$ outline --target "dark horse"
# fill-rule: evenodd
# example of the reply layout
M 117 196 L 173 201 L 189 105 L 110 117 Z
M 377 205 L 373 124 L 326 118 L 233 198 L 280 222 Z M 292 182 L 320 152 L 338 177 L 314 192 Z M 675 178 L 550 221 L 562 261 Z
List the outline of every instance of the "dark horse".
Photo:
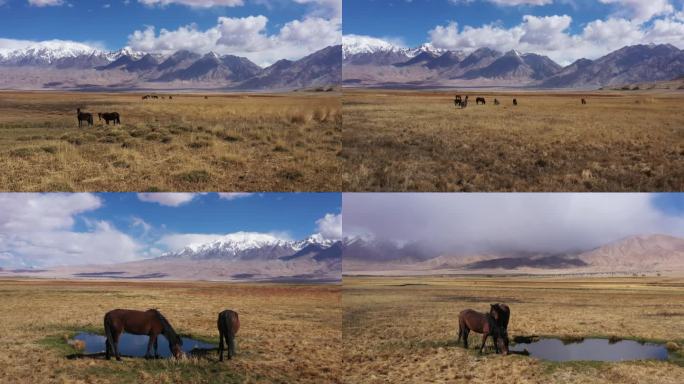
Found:
M 586 99 L 582 98 L 581 101 L 582 105 L 586 105 L 587 103 Z
M 118 344 L 121 333 L 125 331 L 135 335 L 148 335 L 149 339 L 145 357 L 150 359 L 152 346 L 154 346 L 155 353 L 154 358 L 158 357 L 158 347 L 157 338 L 159 334 L 163 334 L 167 339 L 169 343 L 169 347 L 174 357 L 179 358 L 183 356 L 182 345 L 182 339 L 175 331 L 163 315 L 157 309 L 151 309 L 144 311 L 117 309 L 106 313 L 104 317 L 104 325 L 106 340 L 106 349 L 105 356 L 109 361 L 112 351 L 117 360 L 121 361 Z
M 461 96 L 460 95 L 456 95 L 454 101 L 455 106 L 459 107 L 461 106 L 463 101 Z
M 499 325 L 506 345 L 507 347 L 509 342 L 508 335 L 508 326 L 510 318 L 510 308 L 505 304 L 502 303 L 492 304 L 492 308 L 498 312 L 498 318 L 497 322 Z
M 228 349 L 228 359 L 231 359 L 236 353 L 235 336 L 240 327 L 240 323 L 238 313 L 231 310 L 226 310 L 218 314 L 217 326 L 219 331 L 219 361 L 223 361 L 224 345 L 224 338 Z
M 476 105 L 483 104 L 481 105 L 486 105 L 486 101 L 484 97 L 477 97 L 476 100 Z
M 114 125 L 118 124 L 120 125 L 121 124 L 120 120 L 120 116 L 118 112 L 113 112 L 109 113 L 98 113 L 99 122 L 100 121 L 105 120 L 106 124 L 109 125 L 109 122 L 112 121 Z
M 495 98 L 494 101 L 494 105 L 498 105 L 497 106 L 501 103 L 498 101 L 499 100 Z
M 493 337 L 496 353 L 500 352 L 505 355 L 508 354 L 508 346 L 506 342 L 501 328 L 498 323 L 499 319 L 499 313 L 492 304 L 489 313 L 482 313 L 469 309 L 463 310 L 459 315 L 459 333 L 457 343 L 463 339 L 464 347 L 468 349 L 468 337 L 471 330 L 475 332 L 483 334 L 482 342 L 479 353 L 483 353 L 484 348 L 486 341 L 489 336 Z
M 517 99 L 513 99 L 513 105 L 516 106 L 518 105 Z
M 91 113 L 81 112 L 80 108 L 78 109 L 77 110 L 77 115 L 79 127 L 82 127 L 82 122 L 86 122 L 89 126 L 93 126 L 93 117 Z

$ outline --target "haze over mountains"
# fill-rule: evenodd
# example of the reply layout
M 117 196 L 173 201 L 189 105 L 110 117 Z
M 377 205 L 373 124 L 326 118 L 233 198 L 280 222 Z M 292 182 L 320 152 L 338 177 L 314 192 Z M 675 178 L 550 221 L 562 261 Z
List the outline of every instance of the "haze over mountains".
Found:
M 228 55 L 221 56 L 213 52 L 199 54 L 188 51 L 178 51 L 168 56 L 134 51 L 127 48 L 118 51 L 108 52 L 97 50 L 79 44 L 57 43 L 53 45 L 44 45 L 4 52 L 0 52 L 0 89 L 104 89 L 110 91 L 144 89 L 223 89 L 246 90 L 288 90 L 306 88 L 338 86 L 341 80 L 341 46 L 330 46 L 295 61 L 281 60 L 268 67 L 263 68 L 243 57 Z
M 378 242 L 366 239 L 357 239 L 346 242 L 343 254 L 343 268 L 345 274 L 430 274 L 453 273 L 486 273 L 490 274 L 505 273 L 556 274 L 591 274 L 614 273 L 628 274 L 639 273 L 684 273 L 684 239 L 663 235 L 641 235 L 633 236 L 609 243 L 594 249 L 572 251 L 563 253 L 549 254 L 516 251 L 481 254 L 457 254 L 429 251 L 427 246 L 416 244 L 409 244 L 401 246 L 388 242 Z
M 673 80 L 684 75 L 684 51 L 670 44 L 652 45 L 638 45 L 624 47 L 596 60 L 580 59 L 564 67 L 547 57 L 533 53 L 522 53 L 517 51 L 501 52 L 488 48 L 481 48 L 469 53 L 436 49 L 429 44 L 413 49 L 401 48 L 384 41 L 353 36 L 345 36 L 343 40 L 343 84 L 350 86 L 411 87 L 465 87 L 498 86 L 547 88 L 581 88 L 588 89 L 642 82 Z
M 106 265 L 92 265 L 68 267 L 60 267 L 34 271 L 28 270 L 18 270 L 0 271 L 1 275 L 24 275 L 38 277 L 71 278 L 148 279 L 210 280 L 309 281 L 333 282 L 341 280 L 342 247 L 340 241 L 325 239 L 319 233 L 298 241 L 285 240 L 268 234 L 239 232 L 227 235 L 220 239 L 206 243 L 190 244 L 183 248 L 166 253 L 159 257 L 139 261 Z

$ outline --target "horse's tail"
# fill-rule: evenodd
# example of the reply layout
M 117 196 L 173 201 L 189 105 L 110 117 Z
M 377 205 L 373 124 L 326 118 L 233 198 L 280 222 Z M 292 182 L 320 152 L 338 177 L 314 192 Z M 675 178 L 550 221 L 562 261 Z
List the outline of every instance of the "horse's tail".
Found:
M 106 339 L 105 343 L 106 351 L 105 351 L 107 359 L 110 355 L 110 351 L 111 349 L 113 353 L 113 336 L 111 330 L 111 326 L 110 324 L 111 320 L 108 312 L 104 317 L 104 330 Z
M 228 316 L 224 316 L 223 321 L 224 319 L 224 328 L 226 331 L 225 338 L 226 336 L 226 342 L 228 349 L 228 353 L 230 357 L 231 357 L 236 355 L 236 350 L 235 335 L 236 331 L 233 326 L 233 317 L 237 318 L 237 313 L 233 312 L 229 312 Z

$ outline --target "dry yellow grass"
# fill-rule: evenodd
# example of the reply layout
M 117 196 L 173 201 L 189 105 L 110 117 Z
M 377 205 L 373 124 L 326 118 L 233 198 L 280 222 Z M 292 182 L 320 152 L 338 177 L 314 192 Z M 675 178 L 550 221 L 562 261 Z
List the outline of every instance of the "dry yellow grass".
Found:
M 475 93 L 469 93 L 472 102 L 465 110 L 455 109 L 453 102 L 454 92 L 385 91 L 345 90 L 343 104 L 344 123 L 342 160 L 343 190 L 351 191 L 680 191 L 684 189 L 684 93 L 597 92 L 589 94 L 559 93 L 477 94 L 487 98 L 487 106 L 475 106 Z M 513 107 L 511 100 L 516 97 L 521 105 Z M 588 105 L 580 105 L 581 97 L 588 98 Z M 495 97 L 502 101 L 500 106 L 492 105 Z
M 341 302 L 339 286 L 305 286 L 270 284 L 261 285 L 190 282 L 83 282 L 28 280 L 0 280 L 0 368 L 0 383 L 129 383 L 133 382 L 182 383 L 278 383 L 299 382 L 306 383 L 340 383 L 341 371 Z M 215 352 L 206 357 L 178 361 L 133 359 L 125 358 L 123 362 L 96 360 L 66 360 L 65 355 L 73 351 L 64 340 L 63 334 L 82 329 L 102 332 L 102 319 L 105 312 L 114 308 L 145 309 L 156 306 L 169 320 L 179 333 L 217 343 L 216 317 L 220 310 L 230 308 L 239 312 L 242 325 L 237 337 L 238 353 L 234 360 L 218 363 Z
M 537 335 L 618 337 L 681 342 L 684 338 L 684 283 L 683 279 L 643 278 L 569 280 L 541 278 L 473 278 L 421 277 L 394 278 L 345 277 L 343 292 L 344 319 L 343 324 L 343 370 L 349 374 L 345 378 L 346 383 L 415 383 L 438 382 L 461 383 L 643 383 L 672 384 L 684 382 L 684 368 L 681 363 L 649 361 L 612 363 L 580 362 L 552 363 L 517 355 L 502 356 L 491 353 L 480 356 L 476 353 L 478 335 L 471 334 L 471 344 L 468 352 L 455 343 L 457 332 L 457 314 L 464 308 L 486 311 L 490 303 L 507 302 L 511 309 L 510 335 Z
M 337 191 L 341 188 L 337 156 L 341 148 L 341 109 L 339 95 L 335 93 L 295 93 L 276 95 L 211 95 L 206 99 L 201 95 L 174 95 L 173 100 L 144 100 L 137 94 L 63 93 L 29 92 L 0 92 L 0 188 L 4 191 L 313 191 Z M 95 120 L 95 127 L 77 128 L 76 107 L 89 112 L 118 111 L 121 115 L 122 126 L 107 126 Z

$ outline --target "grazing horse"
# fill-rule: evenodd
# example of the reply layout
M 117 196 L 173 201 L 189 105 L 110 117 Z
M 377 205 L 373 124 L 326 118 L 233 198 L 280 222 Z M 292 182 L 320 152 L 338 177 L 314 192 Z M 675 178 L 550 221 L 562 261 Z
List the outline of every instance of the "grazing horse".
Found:
M 460 95 L 456 95 L 454 101 L 455 106 L 459 107 L 461 106 L 463 101 Z
M 459 333 L 457 343 L 463 339 L 464 347 L 468 349 L 468 338 L 470 330 L 483 334 L 482 342 L 479 353 L 483 353 L 484 348 L 486 341 L 489 336 L 493 337 L 496 353 L 500 352 L 505 355 L 508 354 L 508 347 L 502 336 L 502 331 L 498 323 L 498 312 L 492 306 L 489 313 L 482 313 L 469 309 L 463 310 L 459 315 Z
M 236 353 L 235 336 L 240 327 L 240 323 L 238 313 L 231 310 L 226 310 L 218 314 L 217 326 L 219 331 L 219 361 L 223 361 L 224 345 L 224 339 L 228 349 L 228 359 L 230 360 Z
M 172 100 L 173 98 L 174 97 L 170 95 L 169 98 L 169 100 Z
M 586 99 L 582 98 L 581 101 L 582 105 L 586 105 L 587 103 Z
M 505 344 L 507 347 L 509 342 L 508 335 L 508 326 L 510 318 L 510 309 L 507 304 L 500 303 L 491 305 L 490 311 L 496 311 L 497 313 L 496 317 L 498 318 L 497 323 L 499 324 Z
M 476 105 L 483 104 L 481 105 L 486 105 L 486 101 L 484 97 L 477 97 L 476 100 Z
M 112 121 L 114 125 L 121 124 L 120 120 L 120 116 L 118 112 L 113 112 L 109 113 L 98 113 L 99 122 L 100 121 L 105 120 L 106 124 L 109 125 L 109 122 Z
M 518 105 L 517 99 L 514 98 L 513 101 L 513 105 L 516 106 Z
M 494 101 L 494 105 L 498 105 L 496 106 L 500 105 L 500 101 L 499 103 L 498 99 L 495 98 Z
M 82 122 L 84 121 L 90 126 L 94 125 L 93 124 L 93 117 L 91 113 L 81 112 L 80 108 L 77 109 L 77 113 L 78 123 L 79 127 L 82 127 Z
M 169 343 L 169 347 L 174 357 L 179 358 L 183 356 L 182 345 L 182 339 L 175 331 L 165 317 L 157 309 L 151 309 L 144 311 L 117 309 L 106 313 L 104 317 L 104 327 L 106 339 L 106 349 L 105 356 L 108 361 L 110 358 L 110 353 L 113 353 L 117 360 L 121 360 L 118 345 L 120 334 L 125 331 L 135 335 L 148 335 L 149 339 L 145 357 L 150 359 L 152 346 L 154 346 L 154 358 L 158 357 L 158 347 L 157 338 L 159 334 L 163 334 L 167 339 Z
M 150 95 L 146 95 L 142 97 L 142 100 L 146 100 L 150 98 Z

